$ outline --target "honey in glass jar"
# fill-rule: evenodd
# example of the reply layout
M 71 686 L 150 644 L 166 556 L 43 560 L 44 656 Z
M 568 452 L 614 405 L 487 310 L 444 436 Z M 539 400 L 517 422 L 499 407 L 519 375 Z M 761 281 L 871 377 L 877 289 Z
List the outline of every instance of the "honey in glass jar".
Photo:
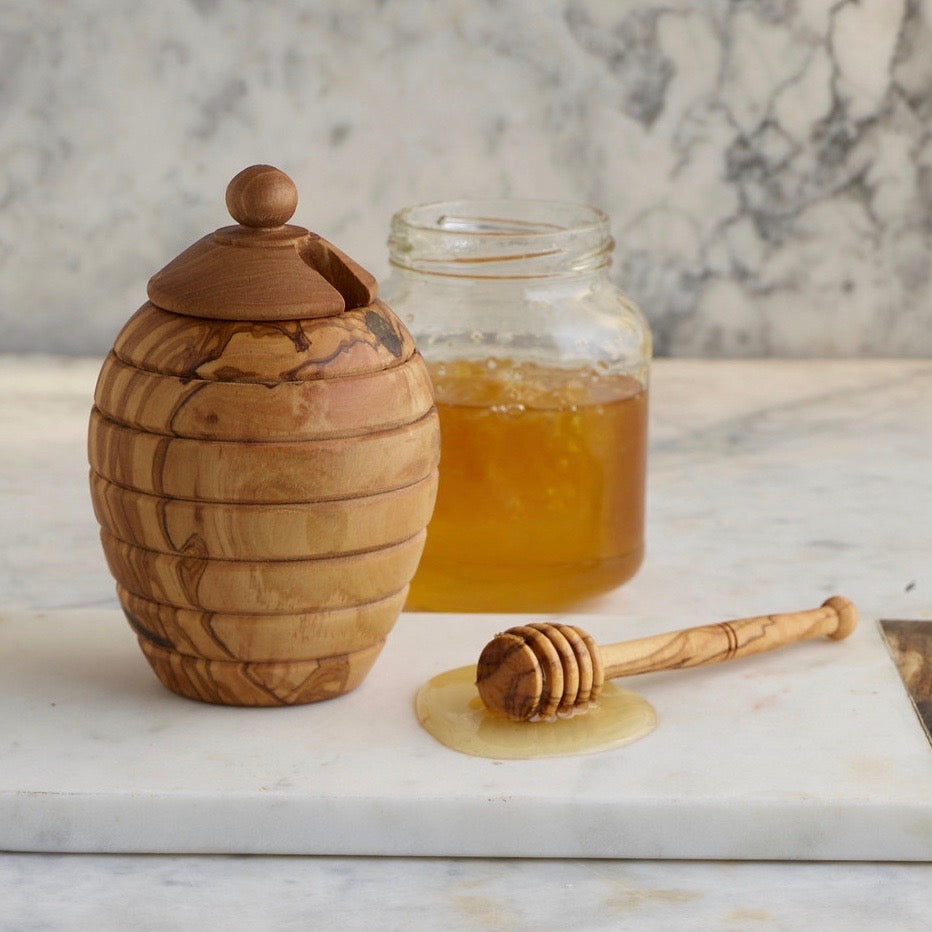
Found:
M 616 587 L 634 575 L 643 557 L 650 334 L 641 312 L 612 284 L 608 276 L 612 245 L 606 216 L 590 208 L 550 202 L 472 201 L 414 207 L 395 215 L 390 242 L 393 271 L 383 290 L 412 331 L 431 372 L 441 428 L 440 484 L 425 550 L 411 586 L 407 607 L 414 610 L 514 612 L 564 609 Z

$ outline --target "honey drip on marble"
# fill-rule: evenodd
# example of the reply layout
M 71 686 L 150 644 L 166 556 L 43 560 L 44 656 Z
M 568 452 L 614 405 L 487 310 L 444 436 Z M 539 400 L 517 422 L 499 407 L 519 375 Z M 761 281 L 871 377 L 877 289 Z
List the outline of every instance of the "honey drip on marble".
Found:
M 605 683 L 598 701 L 586 713 L 550 722 L 515 722 L 485 709 L 475 687 L 476 669 L 473 664 L 436 675 L 419 689 L 416 699 L 416 713 L 421 726 L 440 743 L 454 750 L 473 756 L 496 759 L 531 759 L 596 753 L 621 747 L 648 735 L 656 725 L 656 714 L 652 706 L 640 696 L 612 682 Z

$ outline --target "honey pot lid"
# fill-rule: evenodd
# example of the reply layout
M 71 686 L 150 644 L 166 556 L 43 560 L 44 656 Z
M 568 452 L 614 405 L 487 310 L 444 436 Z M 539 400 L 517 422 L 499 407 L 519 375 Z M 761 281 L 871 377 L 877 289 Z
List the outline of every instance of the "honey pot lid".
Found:
M 294 181 L 283 172 L 269 165 L 254 165 L 238 173 L 227 186 L 226 205 L 237 225 L 223 227 L 195 242 L 150 279 L 147 289 L 149 300 L 162 309 L 190 316 L 229 320 L 282 320 L 326 317 L 372 304 L 377 295 L 377 282 L 371 274 L 323 238 L 302 227 L 288 223 L 297 206 L 298 194 Z

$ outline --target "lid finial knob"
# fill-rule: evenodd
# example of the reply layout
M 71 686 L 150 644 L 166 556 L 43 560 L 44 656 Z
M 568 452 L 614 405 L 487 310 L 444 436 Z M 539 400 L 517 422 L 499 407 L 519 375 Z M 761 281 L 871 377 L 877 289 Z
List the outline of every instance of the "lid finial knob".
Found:
M 238 173 L 229 183 L 226 193 L 226 204 L 230 214 L 239 224 L 252 228 L 275 228 L 287 223 L 294 213 L 298 200 L 297 188 L 291 178 L 283 172 L 269 165 L 253 165 Z

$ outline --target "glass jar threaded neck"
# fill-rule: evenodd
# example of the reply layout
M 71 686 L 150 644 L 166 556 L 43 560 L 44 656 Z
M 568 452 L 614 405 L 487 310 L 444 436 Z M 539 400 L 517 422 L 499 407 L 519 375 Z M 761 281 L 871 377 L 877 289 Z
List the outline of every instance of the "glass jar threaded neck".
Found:
M 465 199 L 409 207 L 393 215 L 388 243 L 390 263 L 394 266 L 420 273 L 452 277 L 506 279 L 571 276 L 587 273 L 610 265 L 613 246 L 607 215 L 594 208 L 567 202 L 517 199 Z

